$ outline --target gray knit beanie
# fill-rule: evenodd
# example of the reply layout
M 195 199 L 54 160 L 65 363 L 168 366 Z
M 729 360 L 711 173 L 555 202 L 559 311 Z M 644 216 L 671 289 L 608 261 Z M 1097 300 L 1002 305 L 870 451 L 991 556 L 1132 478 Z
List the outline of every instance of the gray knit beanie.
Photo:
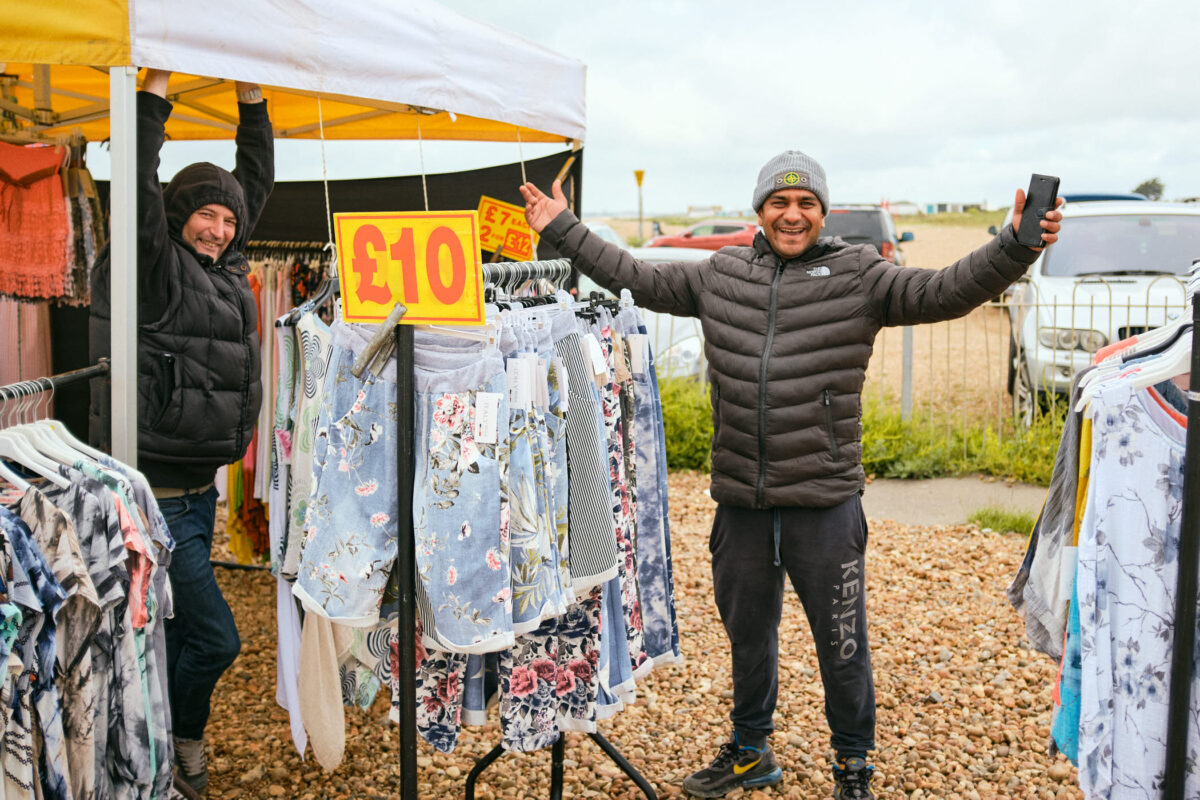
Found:
M 828 213 L 829 199 L 825 173 L 822 167 L 813 159 L 800 151 L 788 150 L 774 157 L 763 166 L 759 173 L 753 197 L 753 210 L 758 213 L 770 194 L 779 190 L 793 188 L 811 190 L 821 202 L 823 213 Z

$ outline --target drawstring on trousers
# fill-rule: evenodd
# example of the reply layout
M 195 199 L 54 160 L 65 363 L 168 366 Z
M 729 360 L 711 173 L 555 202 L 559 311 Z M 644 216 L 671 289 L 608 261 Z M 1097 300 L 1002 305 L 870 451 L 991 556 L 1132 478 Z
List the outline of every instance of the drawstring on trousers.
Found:
M 781 527 L 781 516 L 778 507 L 772 510 L 773 531 L 774 553 L 774 566 L 781 566 L 780 549 Z

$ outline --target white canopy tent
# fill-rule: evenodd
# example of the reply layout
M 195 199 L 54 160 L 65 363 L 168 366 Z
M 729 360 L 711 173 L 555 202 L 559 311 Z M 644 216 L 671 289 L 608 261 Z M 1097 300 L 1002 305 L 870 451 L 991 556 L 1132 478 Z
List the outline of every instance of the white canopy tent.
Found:
M 167 129 L 171 139 L 232 138 L 236 118 L 231 87 L 221 87 L 222 79 L 260 83 L 269 99 L 277 137 L 408 138 L 560 142 L 579 147 L 585 133 L 584 65 L 516 36 L 476 22 L 428 0 L 364 0 L 347 4 L 308 0 L 211 0 L 201 4 L 172 0 L 7 0 L 0 8 L 0 109 L 6 113 L 0 138 L 47 138 L 77 132 L 92 140 L 111 137 L 112 169 L 111 199 L 113 447 L 115 457 L 136 464 L 135 107 L 137 66 L 167 69 L 177 72 L 169 93 L 178 106 Z

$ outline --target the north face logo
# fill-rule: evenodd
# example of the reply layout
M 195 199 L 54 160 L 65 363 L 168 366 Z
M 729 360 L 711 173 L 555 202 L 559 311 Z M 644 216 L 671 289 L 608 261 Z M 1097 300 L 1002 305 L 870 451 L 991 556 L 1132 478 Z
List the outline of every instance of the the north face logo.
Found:
M 807 274 L 812 277 L 828 277 L 831 273 L 827 266 L 822 265 L 820 266 L 811 267 L 807 269 Z

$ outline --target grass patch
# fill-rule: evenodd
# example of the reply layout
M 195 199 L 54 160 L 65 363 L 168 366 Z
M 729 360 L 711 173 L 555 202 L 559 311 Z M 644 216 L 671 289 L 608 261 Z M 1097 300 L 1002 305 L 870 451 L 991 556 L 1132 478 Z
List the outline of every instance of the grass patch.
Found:
M 1010 509 L 997 506 L 984 506 L 970 514 L 968 521 L 981 527 L 1003 532 L 1010 532 L 1028 535 L 1036 522 L 1036 516 L 1028 512 Z
M 990 225 L 1000 225 L 1003 221 L 1008 208 L 1004 208 L 996 210 L 986 211 L 975 209 L 966 212 L 919 215 L 898 215 L 893 218 L 898 230 L 903 231 L 905 225 L 979 226 L 985 229 Z
M 897 404 L 875 399 L 865 405 L 863 419 L 863 467 L 868 474 L 886 478 L 925 478 L 982 474 L 1044 486 L 1049 483 L 1066 413 L 1065 403 L 1035 421 L 1027 430 L 1008 421 L 998 430 L 995 421 L 970 421 L 964 426 L 957 421 L 948 427 L 943 420 L 930 423 L 929 415 L 916 409 L 911 420 L 902 420 Z M 696 378 L 667 378 L 660 381 L 668 469 L 709 470 L 713 430 L 708 385 Z
M 957 422 L 949 428 L 943 423 L 929 421 L 928 415 L 914 409 L 913 419 L 904 422 L 895 404 L 873 401 L 865 405 L 863 419 L 863 465 L 867 473 L 889 478 L 926 478 L 980 473 L 1045 486 L 1049 484 L 1066 409 L 1039 417 L 1028 430 L 1007 422 L 998 430 L 994 421 L 969 421 L 965 427 Z

